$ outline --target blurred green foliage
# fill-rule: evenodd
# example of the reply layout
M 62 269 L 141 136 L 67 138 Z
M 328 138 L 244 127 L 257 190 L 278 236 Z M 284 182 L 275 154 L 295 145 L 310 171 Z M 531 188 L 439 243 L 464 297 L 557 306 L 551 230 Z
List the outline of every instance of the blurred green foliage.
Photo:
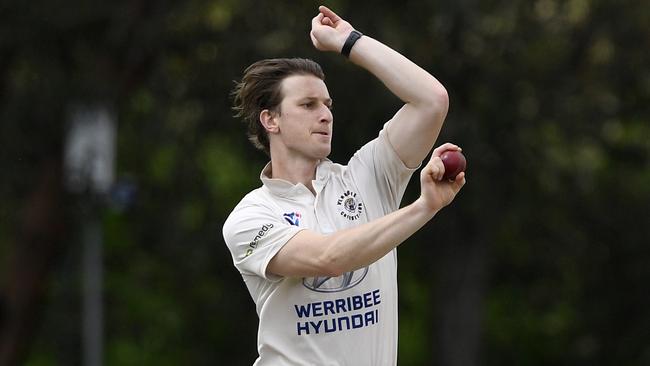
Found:
M 641 1 L 585 0 L 489 1 L 333 1 L 326 3 L 359 29 L 397 49 L 440 79 L 450 92 L 451 108 L 439 142 L 451 140 L 463 147 L 468 160 L 468 183 L 456 201 L 400 249 L 400 365 L 451 364 L 439 356 L 453 341 L 444 329 L 450 301 L 470 287 L 478 289 L 476 300 L 456 313 L 458 329 L 468 325 L 461 320 L 478 316 L 480 365 L 649 365 L 650 295 L 646 284 L 650 281 L 650 67 L 650 3 Z M 115 108 L 118 118 L 117 176 L 137 185 L 137 200 L 128 210 L 109 206 L 102 211 L 105 249 L 105 363 L 111 365 L 250 365 L 255 358 L 257 322 L 254 306 L 222 240 L 221 225 L 243 194 L 260 185 L 258 175 L 267 158 L 247 143 L 243 126 L 231 116 L 229 92 L 245 67 L 261 58 L 301 56 L 313 58 L 324 66 L 330 91 L 337 104 L 332 160 L 343 163 L 359 147 L 374 136 L 400 104 L 376 79 L 336 55 L 319 53 L 309 44 L 309 21 L 316 13 L 316 2 L 257 2 L 249 0 L 62 2 L 37 0 L 0 5 L 0 157 L 4 173 L 0 187 L 0 264 L 6 261 L 25 199 L 37 184 L 42 161 L 61 152 L 71 103 L 102 101 Z M 28 357 L 31 366 L 80 364 L 79 245 L 75 226 L 70 225 L 68 244 L 50 277 L 47 308 Z M 74 197 L 66 197 L 72 218 L 86 215 Z M 415 179 L 404 198 L 407 203 L 419 194 Z

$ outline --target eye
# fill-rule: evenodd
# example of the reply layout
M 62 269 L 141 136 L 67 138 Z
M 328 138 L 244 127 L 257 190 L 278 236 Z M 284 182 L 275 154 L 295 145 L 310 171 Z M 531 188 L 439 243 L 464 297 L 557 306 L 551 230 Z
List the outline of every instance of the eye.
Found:
M 305 102 L 307 103 L 303 103 L 302 106 L 308 109 L 310 109 L 314 107 L 315 103 L 313 102 Z

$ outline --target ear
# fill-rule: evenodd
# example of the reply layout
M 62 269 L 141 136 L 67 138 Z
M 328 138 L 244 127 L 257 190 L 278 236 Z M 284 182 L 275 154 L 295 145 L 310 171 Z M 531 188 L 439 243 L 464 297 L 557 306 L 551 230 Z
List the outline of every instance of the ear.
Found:
M 260 114 L 259 119 L 262 125 L 268 133 L 279 133 L 279 127 L 277 119 L 277 114 L 265 108 Z

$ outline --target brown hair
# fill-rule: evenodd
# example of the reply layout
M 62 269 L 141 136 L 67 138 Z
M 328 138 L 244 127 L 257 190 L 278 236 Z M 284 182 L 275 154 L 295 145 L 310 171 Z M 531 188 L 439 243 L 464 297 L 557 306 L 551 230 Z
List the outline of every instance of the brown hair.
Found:
M 309 59 L 295 58 L 284 58 L 280 59 L 267 59 L 256 62 L 248 67 L 244 72 L 241 82 L 237 82 L 233 91 L 234 101 L 233 109 L 236 113 L 235 117 L 240 117 L 247 126 L 247 136 L 254 146 L 270 155 L 269 136 L 259 120 L 260 113 L 266 109 L 280 113 L 279 107 L 283 97 L 281 90 L 281 83 L 286 77 L 294 75 L 312 75 L 324 80 L 325 76 L 319 64 Z

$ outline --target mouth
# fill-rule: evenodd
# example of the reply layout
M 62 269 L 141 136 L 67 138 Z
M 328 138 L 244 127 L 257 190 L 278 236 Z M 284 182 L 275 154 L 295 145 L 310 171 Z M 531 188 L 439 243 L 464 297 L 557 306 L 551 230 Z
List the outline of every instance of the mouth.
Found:
M 320 131 L 316 131 L 312 133 L 315 134 L 325 136 L 329 136 L 329 134 L 330 133 L 321 131 L 319 132 Z

